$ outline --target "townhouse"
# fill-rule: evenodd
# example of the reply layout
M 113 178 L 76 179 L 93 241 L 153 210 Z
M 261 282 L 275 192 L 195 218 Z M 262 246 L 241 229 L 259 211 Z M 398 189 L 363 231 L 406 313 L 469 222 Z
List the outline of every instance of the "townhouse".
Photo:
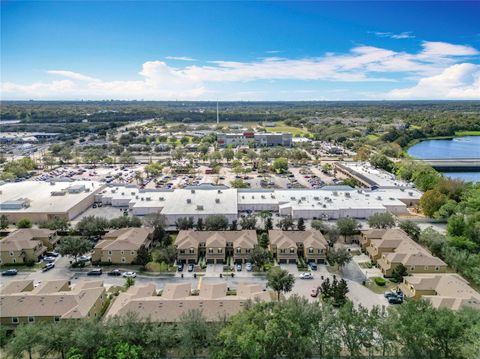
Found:
M 138 251 L 142 245 L 150 249 L 152 241 L 153 228 L 142 227 L 140 228 L 126 228 L 110 231 L 95 245 L 92 257 L 92 262 L 97 262 L 119 264 L 132 264 L 136 259 Z
M 40 256 L 48 249 L 52 249 L 58 239 L 55 231 L 44 229 L 20 229 L 11 233 L 0 242 L 0 264 L 20 264 L 38 261 Z
M 1 325 L 10 326 L 14 326 L 25 323 L 46 322 L 57 322 L 61 320 L 72 319 L 81 319 L 94 318 L 100 315 L 101 309 L 107 297 L 105 289 L 102 281 L 82 281 L 78 283 L 72 288 L 67 280 L 55 280 L 42 282 L 35 287 L 32 280 L 24 280 L 20 281 L 12 281 L 5 285 L 0 291 L 0 321 Z
M 447 271 L 447 264 L 438 258 L 432 255 L 424 248 L 413 240 L 401 229 L 389 229 L 385 230 L 373 230 L 362 232 L 361 246 L 365 248 L 372 261 L 376 263 L 377 267 L 380 268 L 384 276 L 391 277 L 394 269 L 401 264 L 405 266 L 408 273 L 443 273 Z
M 204 257 L 207 263 L 219 264 L 224 263 L 227 257 L 232 256 L 235 263 L 243 263 L 247 262 L 251 251 L 257 244 L 257 236 L 255 230 L 226 231 L 204 231 L 184 230 L 179 232 L 175 242 L 177 253 L 177 261 L 183 263 L 197 263 L 200 257 Z
M 326 258 L 328 245 L 321 232 L 316 230 L 295 231 L 269 230 L 269 248 L 278 263 L 296 263 L 299 255 L 304 257 L 307 262 L 324 263 L 326 262 Z
M 242 283 L 237 286 L 235 295 L 229 295 L 226 282 L 210 283 L 203 281 L 198 295 L 191 295 L 191 283 L 167 283 L 159 296 L 154 283 L 130 287 L 126 292 L 120 293 L 106 314 L 106 319 L 127 314 L 129 312 L 135 312 L 140 320 L 151 320 L 157 322 L 176 322 L 184 314 L 191 310 L 200 310 L 207 321 L 213 322 L 238 313 L 251 301 L 272 301 L 271 293 L 262 289 L 262 285 Z
M 480 309 L 480 294 L 469 286 L 468 282 L 456 273 L 448 273 L 444 274 L 416 274 L 404 277 L 403 283 L 399 286 L 402 291 L 407 297 L 417 299 L 422 298 L 427 300 L 436 308 L 448 308 L 453 310 L 457 310 L 466 306 Z

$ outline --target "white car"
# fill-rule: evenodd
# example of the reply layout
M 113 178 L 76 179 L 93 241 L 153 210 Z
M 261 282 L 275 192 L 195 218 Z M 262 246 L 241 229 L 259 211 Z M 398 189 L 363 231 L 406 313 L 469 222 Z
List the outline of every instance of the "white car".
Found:
M 303 272 L 305 273 L 301 273 L 299 277 L 301 279 L 313 279 L 313 275 L 309 272 Z
M 136 278 L 137 274 L 134 272 L 125 272 L 121 275 L 125 278 Z

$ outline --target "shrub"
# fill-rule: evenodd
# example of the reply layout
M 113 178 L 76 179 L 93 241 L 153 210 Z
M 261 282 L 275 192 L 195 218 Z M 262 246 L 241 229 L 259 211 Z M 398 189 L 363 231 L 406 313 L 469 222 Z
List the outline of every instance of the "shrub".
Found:
M 375 277 L 374 279 L 375 283 L 379 286 L 385 286 L 386 284 L 386 280 L 384 278 L 380 277 Z

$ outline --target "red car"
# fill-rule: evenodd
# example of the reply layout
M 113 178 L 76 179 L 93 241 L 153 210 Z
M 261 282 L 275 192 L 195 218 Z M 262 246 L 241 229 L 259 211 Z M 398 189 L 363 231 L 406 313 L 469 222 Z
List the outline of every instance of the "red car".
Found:
M 316 298 L 318 295 L 320 291 L 318 287 L 314 287 L 316 288 L 312 288 L 310 295 L 312 297 Z

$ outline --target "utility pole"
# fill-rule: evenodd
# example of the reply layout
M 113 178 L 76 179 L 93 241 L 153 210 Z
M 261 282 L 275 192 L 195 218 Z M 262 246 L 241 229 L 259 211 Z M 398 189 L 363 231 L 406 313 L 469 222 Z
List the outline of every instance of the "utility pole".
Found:
M 217 99 L 216 112 L 216 116 L 217 126 L 219 123 L 219 110 L 218 101 Z

